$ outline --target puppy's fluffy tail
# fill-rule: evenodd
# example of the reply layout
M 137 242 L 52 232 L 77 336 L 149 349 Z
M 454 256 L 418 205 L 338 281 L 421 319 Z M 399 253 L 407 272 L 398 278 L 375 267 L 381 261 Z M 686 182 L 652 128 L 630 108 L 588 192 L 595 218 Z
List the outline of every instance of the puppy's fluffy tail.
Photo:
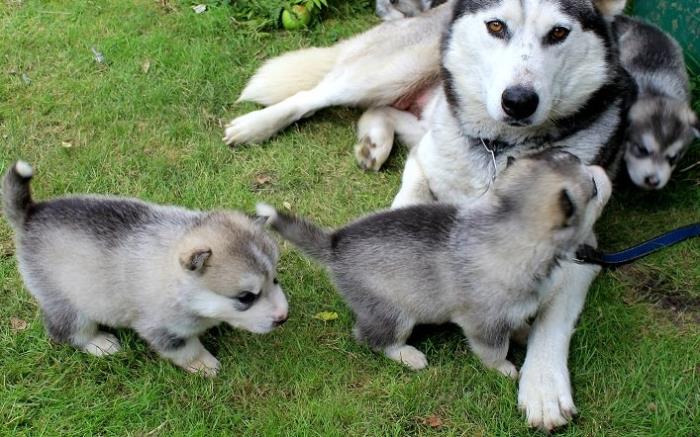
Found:
M 266 223 L 270 226 L 283 237 L 298 247 L 308 255 L 322 262 L 329 262 L 331 255 L 331 235 L 319 227 L 308 221 L 302 218 L 288 215 L 278 211 L 273 207 L 267 204 L 259 203 L 256 207 L 256 213 L 258 216 L 266 219 Z
M 29 207 L 33 204 L 30 189 L 30 181 L 33 175 L 33 169 L 29 164 L 23 161 L 17 161 L 5 174 L 2 185 L 2 201 L 4 213 L 15 232 L 20 231 L 23 227 Z
M 340 50 L 337 46 L 322 48 L 309 48 L 287 53 L 267 61 L 256 72 L 240 95 L 238 101 L 251 101 L 267 106 L 277 103 L 301 91 L 308 90 L 316 86 L 331 69 L 337 60 Z

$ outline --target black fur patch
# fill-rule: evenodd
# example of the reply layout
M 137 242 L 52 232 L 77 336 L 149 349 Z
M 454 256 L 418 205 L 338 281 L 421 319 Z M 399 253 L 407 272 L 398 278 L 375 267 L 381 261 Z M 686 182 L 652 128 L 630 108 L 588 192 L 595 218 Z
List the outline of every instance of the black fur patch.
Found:
M 393 239 L 399 241 L 407 236 L 414 240 L 418 240 L 423 244 L 429 247 L 441 246 L 449 237 L 457 218 L 457 210 L 453 205 L 432 204 L 430 205 L 419 205 L 382 212 L 363 218 L 336 231 L 331 238 L 331 247 L 342 252 L 346 243 L 351 244 L 354 239 L 362 241 L 372 240 L 376 236 L 384 241 Z
M 35 225 L 40 226 L 44 224 L 70 226 L 95 237 L 106 244 L 113 245 L 118 245 L 121 239 L 134 229 L 157 220 L 152 209 L 147 205 L 136 201 L 125 199 L 92 198 L 82 197 L 67 197 L 34 204 L 29 209 L 26 224 L 28 230 Z
M 617 16 L 613 23 L 613 27 L 620 35 L 632 27 L 634 30 L 632 36 L 638 40 L 644 41 L 645 50 L 641 50 L 630 60 L 629 67 L 634 69 L 645 70 L 662 70 L 667 69 L 675 72 L 682 64 L 682 55 L 669 36 L 655 26 L 647 23 L 624 16 Z
M 152 345 L 154 349 L 164 351 L 178 349 L 184 347 L 186 343 L 186 339 L 175 334 L 165 328 L 160 328 L 152 331 L 143 337 Z

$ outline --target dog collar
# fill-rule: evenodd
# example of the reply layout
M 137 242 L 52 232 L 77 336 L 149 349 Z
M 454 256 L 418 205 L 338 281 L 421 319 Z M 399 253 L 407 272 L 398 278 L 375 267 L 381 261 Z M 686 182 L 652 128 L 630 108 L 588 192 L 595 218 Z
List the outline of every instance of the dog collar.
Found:
M 700 223 L 696 223 L 681 227 L 660 235 L 630 248 L 617 252 L 609 253 L 601 251 L 589 245 L 585 245 L 579 246 L 573 261 L 581 264 L 594 264 L 611 268 L 627 264 L 664 248 L 669 247 L 685 240 L 695 237 L 700 237 Z

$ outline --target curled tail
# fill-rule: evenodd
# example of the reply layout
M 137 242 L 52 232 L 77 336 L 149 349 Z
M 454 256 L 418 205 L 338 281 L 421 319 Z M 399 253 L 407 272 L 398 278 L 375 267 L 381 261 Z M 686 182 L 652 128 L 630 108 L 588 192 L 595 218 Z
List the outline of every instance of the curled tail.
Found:
M 300 217 L 290 216 L 280 212 L 268 204 L 260 203 L 256 207 L 256 212 L 259 217 L 266 218 L 266 223 L 270 226 L 283 237 L 288 240 L 301 249 L 308 255 L 322 262 L 328 262 L 331 257 L 331 235 L 319 227 L 308 221 Z
M 4 177 L 2 184 L 2 195 L 3 211 L 9 222 L 16 232 L 22 229 L 29 208 L 32 204 L 32 201 L 29 183 L 33 175 L 33 169 L 29 164 L 23 161 L 18 161 L 9 168 Z
M 302 91 L 308 90 L 317 85 L 335 64 L 340 51 L 341 50 L 336 46 L 321 48 L 308 48 L 287 53 L 267 61 L 259 68 L 243 90 L 238 101 L 251 101 L 267 106 L 277 103 Z

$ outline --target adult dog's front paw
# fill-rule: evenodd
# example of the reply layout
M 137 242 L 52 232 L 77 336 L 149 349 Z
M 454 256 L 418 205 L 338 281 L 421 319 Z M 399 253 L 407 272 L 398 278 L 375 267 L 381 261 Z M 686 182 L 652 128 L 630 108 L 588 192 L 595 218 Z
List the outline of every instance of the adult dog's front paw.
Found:
M 368 136 L 364 136 L 354 147 L 355 156 L 359 166 L 364 170 L 379 171 L 381 167 L 388 157 L 393 145 L 392 139 L 383 139 L 383 141 L 376 141 Z
M 520 409 L 525 412 L 529 426 L 549 431 L 557 427 L 567 424 L 577 412 L 572 397 L 571 389 L 568 372 L 565 366 L 558 368 L 551 366 L 531 366 L 526 362 L 521 371 L 518 398 L 518 404 Z

